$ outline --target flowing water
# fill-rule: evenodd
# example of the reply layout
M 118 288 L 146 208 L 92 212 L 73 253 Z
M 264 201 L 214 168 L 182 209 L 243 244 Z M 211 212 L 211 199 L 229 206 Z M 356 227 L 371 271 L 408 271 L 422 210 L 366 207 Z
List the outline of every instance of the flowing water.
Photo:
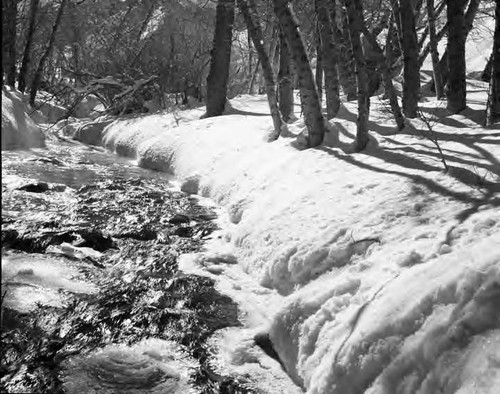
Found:
M 217 330 L 239 326 L 237 305 L 230 298 L 219 293 L 210 278 L 179 272 L 177 258 L 187 252 L 198 252 L 215 229 L 214 212 L 198 204 L 196 200 L 172 188 L 168 175 L 138 168 L 134 162 L 117 158 L 100 149 L 69 141 L 49 141 L 46 149 L 2 152 L 2 317 L 1 391 L 17 392 L 118 393 L 234 393 L 257 392 L 245 378 L 216 372 L 210 365 L 212 350 L 209 339 Z

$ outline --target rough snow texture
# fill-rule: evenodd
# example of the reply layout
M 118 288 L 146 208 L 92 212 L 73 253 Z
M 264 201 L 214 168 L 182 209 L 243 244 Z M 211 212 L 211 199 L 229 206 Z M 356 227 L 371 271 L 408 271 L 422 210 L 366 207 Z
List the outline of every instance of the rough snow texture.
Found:
M 436 147 L 425 137 L 425 124 L 417 121 L 403 134 L 395 136 L 392 122 L 376 98 L 373 103 L 373 138 L 367 153 L 349 154 L 355 127 L 355 105 L 347 104 L 332 124 L 329 140 L 338 141 L 336 146 L 300 151 L 300 138 L 283 138 L 273 143 L 264 142 L 272 127 L 270 118 L 237 114 L 197 121 L 198 112 L 186 112 L 180 122 L 168 114 L 112 123 L 105 131 L 104 144 L 136 157 L 142 166 L 174 173 L 189 190 L 214 199 L 228 210 L 231 222 L 235 224 L 227 237 L 235 248 L 240 266 L 266 287 L 276 289 L 284 298 L 284 304 L 271 321 L 269 332 L 278 353 L 291 378 L 310 393 L 401 393 L 470 392 L 493 393 L 500 385 L 500 216 L 499 204 L 500 136 L 497 130 L 483 129 L 478 123 L 484 104 L 483 83 L 473 82 L 468 111 L 448 118 L 442 104 L 430 100 L 421 106 L 428 116 L 442 119 L 434 124 L 452 172 L 444 174 Z M 233 100 L 233 107 L 244 111 L 265 112 L 265 97 L 246 97 Z M 303 129 L 299 121 L 289 127 L 292 136 Z
M 22 100 L 22 95 L 18 92 L 4 87 L 2 90 L 2 109 L 1 150 L 16 149 L 25 149 L 35 147 L 43 147 L 45 144 L 45 137 L 42 131 L 33 121 L 28 114 L 30 112 L 27 106 Z

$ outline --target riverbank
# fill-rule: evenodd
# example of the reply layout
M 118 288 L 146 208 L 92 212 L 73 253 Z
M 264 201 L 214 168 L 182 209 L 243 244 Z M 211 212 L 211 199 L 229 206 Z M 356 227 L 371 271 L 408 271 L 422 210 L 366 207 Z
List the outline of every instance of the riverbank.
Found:
M 468 109 L 461 114 L 448 117 L 438 102 L 429 98 L 421 107 L 430 116 L 450 170 L 445 174 L 437 148 L 426 136 L 426 123 L 418 120 L 397 136 L 382 101 L 372 100 L 372 140 L 366 152 L 352 153 L 349 147 L 355 133 L 355 103 L 347 103 L 331 125 L 332 131 L 323 147 L 302 151 L 302 121 L 289 125 L 287 136 L 269 144 L 266 137 L 272 128 L 270 118 L 246 115 L 233 111 L 222 117 L 198 120 L 196 110 L 178 116 L 156 115 L 115 122 L 105 129 L 103 143 L 109 149 L 134 157 L 141 166 L 174 173 L 185 190 L 211 198 L 227 209 L 233 227 L 225 234 L 226 246 L 233 248 L 240 266 L 264 287 L 279 292 L 285 300 L 271 316 L 262 313 L 261 328 L 267 332 L 284 367 L 297 384 L 314 393 L 404 392 L 475 387 L 490 393 L 498 382 L 497 363 L 500 316 L 496 306 L 500 281 L 499 146 L 497 129 L 485 129 L 477 122 L 485 101 L 485 84 L 471 80 Z M 266 113 L 265 96 L 243 96 L 231 102 L 236 110 Z M 245 304 L 252 305 L 251 292 Z

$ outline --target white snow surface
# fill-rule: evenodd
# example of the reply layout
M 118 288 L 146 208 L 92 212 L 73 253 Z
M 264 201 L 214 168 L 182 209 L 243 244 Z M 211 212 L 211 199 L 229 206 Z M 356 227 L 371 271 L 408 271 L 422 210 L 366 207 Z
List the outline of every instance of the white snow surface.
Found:
M 486 84 L 470 80 L 469 108 L 460 114 L 448 117 L 443 103 L 428 98 L 421 107 L 437 133 L 450 170 L 444 174 L 436 147 L 423 136 L 425 124 L 418 120 L 398 135 L 381 99 L 372 99 L 372 139 L 366 152 L 350 153 L 350 144 L 355 133 L 356 106 L 348 102 L 333 122 L 323 147 L 301 150 L 302 120 L 289 125 L 285 136 L 272 143 L 265 142 L 272 129 L 270 117 L 240 114 L 236 110 L 267 113 L 265 96 L 242 96 L 233 100 L 230 115 L 200 120 L 201 109 L 175 114 L 154 115 L 112 123 L 103 133 L 106 147 L 135 155 L 140 165 L 174 173 L 184 189 L 212 199 L 227 210 L 230 223 L 205 255 L 194 257 L 180 265 L 219 278 L 221 289 L 235 297 L 242 308 L 246 327 L 240 331 L 240 346 L 225 338 L 232 358 L 243 364 L 241 350 L 250 335 L 266 329 L 285 368 L 296 384 L 309 393 L 496 393 L 500 386 L 500 209 L 499 190 L 500 164 L 500 127 L 485 129 L 479 124 L 484 106 Z M 279 389 L 268 388 L 272 392 L 287 392 Z

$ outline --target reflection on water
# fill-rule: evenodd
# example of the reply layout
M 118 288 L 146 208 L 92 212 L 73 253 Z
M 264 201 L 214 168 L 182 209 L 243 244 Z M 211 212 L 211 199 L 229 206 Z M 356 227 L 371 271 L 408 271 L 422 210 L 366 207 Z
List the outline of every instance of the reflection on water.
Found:
M 156 394 L 174 393 L 183 394 L 198 393 L 188 383 L 188 372 L 197 366 L 196 362 L 184 353 L 178 345 L 172 342 L 156 339 L 148 339 L 131 346 L 121 345 L 111 345 L 90 354 L 73 358 L 66 365 L 65 372 L 62 377 L 64 390 L 69 394 L 91 393 L 108 394 L 128 393 L 133 394 L 147 393 Z

